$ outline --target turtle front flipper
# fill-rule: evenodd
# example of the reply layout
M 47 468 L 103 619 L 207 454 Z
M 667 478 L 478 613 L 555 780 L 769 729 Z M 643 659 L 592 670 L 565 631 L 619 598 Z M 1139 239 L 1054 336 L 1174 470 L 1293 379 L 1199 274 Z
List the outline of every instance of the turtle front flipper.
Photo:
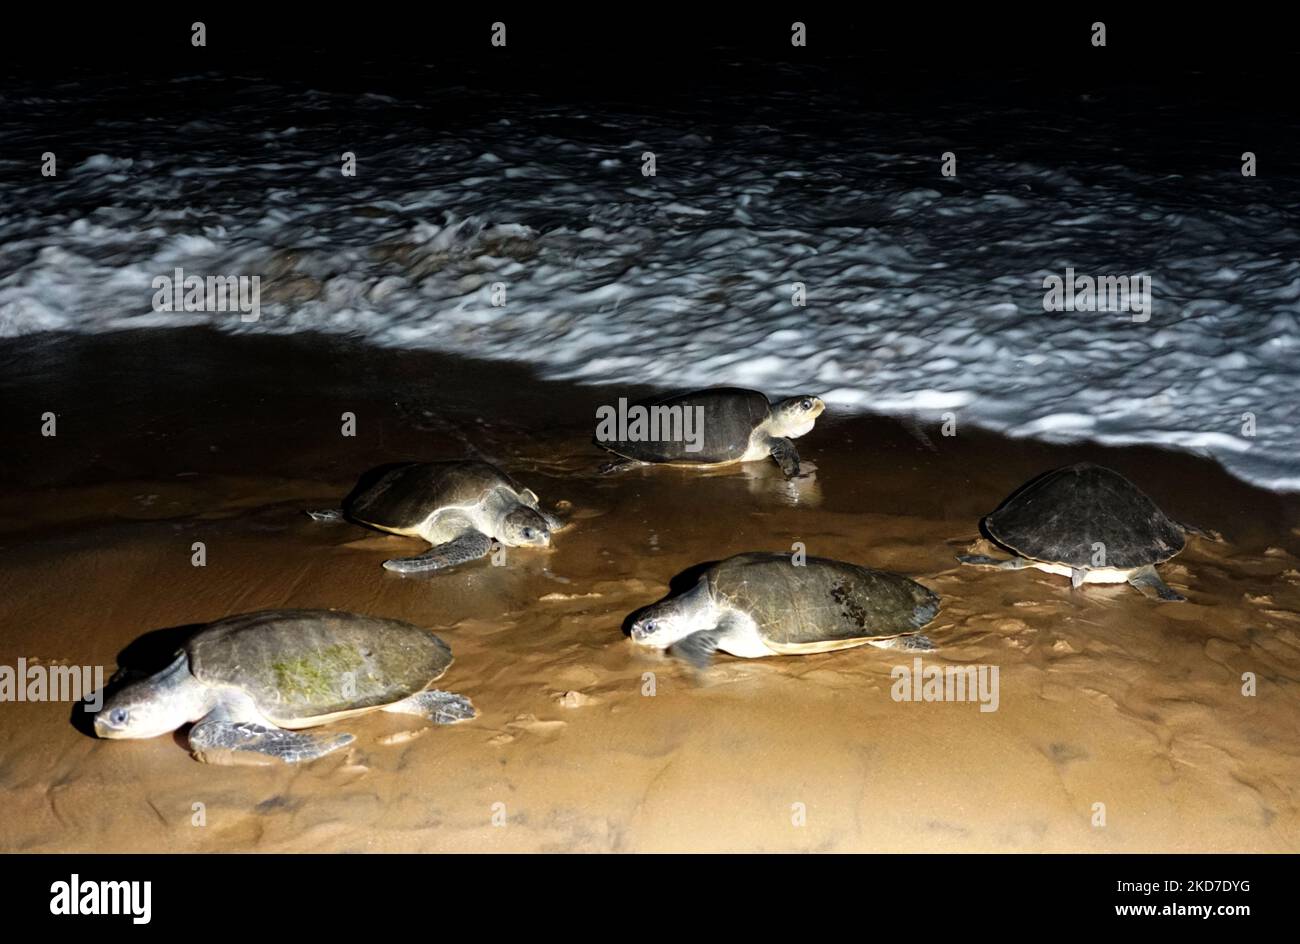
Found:
M 691 634 L 674 643 L 671 647 L 672 654 L 699 669 L 704 669 L 710 665 L 725 631 L 721 626 L 710 629 L 701 630 Z
M 1026 561 L 1021 558 L 1013 558 L 1002 560 L 984 555 L 958 555 L 957 559 L 960 563 L 971 566 L 988 567 L 1007 570 L 1023 569 L 1026 565 Z
M 244 764 L 265 764 L 275 761 L 294 763 L 316 759 L 348 745 L 355 739 L 352 734 L 314 735 L 291 731 L 249 720 L 241 720 L 221 711 L 215 711 L 194 725 L 189 734 L 189 747 L 195 758 L 201 762 L 221 765 Z
M 1152 566 L 1148 565 L 1132 572 L 1128 577 L 1128 583 L 1149 598 L 1172 602 L 1186 601 L 1186 597 L 1175 591 L 1165 584 Z
M 780 437 L 773 437 L 768 442 L 770 455 L 777 463 L 787 478 L 792 478 L 798 475 L 800 471 L 800 461 L 798 453 L 791 439 Z
M 472 719 L 478 714 L 469 698 L 451 692 L 436 690 L 425 690 L 416 693 L 401 701 L 385 706 L 382 710 L 386 712 L 415 715 L 426 719 L 436 724 L 449 724 Z
M 384 562 L 383 568 L 400 573 L 412 573 L 443 569 L 487 556 L 492 547 L 492 539 L 479 531 L 471 530 L 446 543 L 432 547 L 424 553 L 413 557 L 393 559 Z

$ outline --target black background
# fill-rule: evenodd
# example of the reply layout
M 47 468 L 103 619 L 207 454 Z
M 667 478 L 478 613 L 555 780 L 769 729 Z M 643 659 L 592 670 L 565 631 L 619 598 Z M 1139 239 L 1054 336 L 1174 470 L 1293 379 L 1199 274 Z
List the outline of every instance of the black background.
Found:
M 257 935 L 275 928 L 295 936 L 321 931 L 331 938 L 360 929 L 370 941 L 384 935 L 498 937 L 507 929 L 538 937 L 574 935 L 576 939 L 690 935 L 717 926 L 733 938 L 753 927 L 772 937 L 782 933 L 866 939 L 903 934 L 908 940 L 993 939 L 1011 929 L 1052 938 L 1098 929 L 1177 935 L 1198 932 L 1222 941 L 1259 933 L 1293 916 L 1294 859 L 1281 856 L 895 856 L 803 858 L 797 865 L 757 859 L 736 863 L 716 856 L 670 861 L 662 857 L 631 859 L 613 870 L 575 859 L 502 857 L 217 855 L 180 857 L 71 856 L 9 857 L 10 877 L 0 895 L 7 931 L 38 925 L 66 933 L 175 933 Z M 51 882 L 68 880 L 74 870 L 83 880 L 153 880 L 151 924 L 136 927 L 127 916 L 53 917 L 49 912 Z M 1115 916 L 1115 905 L 1169 903 L 1251 906 L 1250 916 Z M 1250 892 L 1118 893 L 1117 882 L 1159 882 L 1167 880 L 1249 880 Z
M 461 68 L 479 84 L 547 90 L 558 99 L 656 101 L 727 73 L 728 60 L 817 61 L 865 98 L 914 102 L 917 109 L 955 90 L 985 89 L 990 101 L 1018 97 L 1073 108 L 1076 95 L 1100 86 L 1152 101 L 1175 101 L 1200 115 L 1210 114 L 1255 145 L 1268 141 L 1296 153 L 1297 42 L 1290 20 L 1262 5 L 1208 8 L 1188 5 L 1157 11 L 1031 5 L 983 10 L 917 4 L 859 13 L 799 4 L 722 12 L 627 3 L 559 12 L 469 4 L 470 10 L 314 5 L 269 9 L 178 3 L 154 11 L 136 6 L 6 8 L 0 28 L 0 75 L 64 80 L 101 72 L 147 78 L 187 72 L 252 70 L 322 87 L 400 91 L 427 64 L 453 79 Z M 1292 859 L 1249 857 L 925 857 L 811 864 L 803 880 L 784 865 L 780 881 L 710 859 L 675 865 L 658 861 L 621 866 L 594 882 L 580 866 L 436 859 L 231 856 L 176 858 L 55 856 L 9 859 L 2 893 L 7 931 L 37 920 L 70 930 L 254 932 L 267 927 L 337 931 L 360 922 L 377 933 L 421 935 L 449 927 L 462 936 L 496 933 L 494 921 L 534 917 L 536 933 L 675 933 L 724 915 L 742 928 L 755 920 L 803 917 L 805 934 L 847 923 L 862 937 L 894 928 L 919 935 L 1025 928 L 1069 932 L 1101 922 L 1182 933 L 1193 923 L 1220 936 L 1256 927 L 1293 897 Z M 1249 919 L 1116 919 L 1113 905 L 1166 900 L 1116 893 L 1117 880 L 1252 879 L 1250 894 L 1176 897 L 1182 902 L 1251 903 Z M 54 919 L 49 914 L 49 884 L 77 872 L 86 878 L 153 880 L 153 924 L 141 930 L 124 918 Z M 491 22 L 507 22 L 508 48 L 489 46 Z M 790 47 L 790 23 L 807 23 L 809 47 Z M 208 48 L 190 46 L 190 23 L 206 23 Z M 1091 47 L 1091 22 L 1107 23 L 1107 48 Z

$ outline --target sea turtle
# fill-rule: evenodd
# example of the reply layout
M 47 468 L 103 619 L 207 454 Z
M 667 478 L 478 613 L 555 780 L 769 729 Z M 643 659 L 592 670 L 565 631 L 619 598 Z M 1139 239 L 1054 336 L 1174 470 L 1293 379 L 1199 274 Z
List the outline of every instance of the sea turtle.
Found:
M 1205 533 L 1174 522 L 1153 501 L 1120 473 L 1087 462 L 1048 472 L 1019 489 L 982 522 L 991 539 L 1018 556 L 1005 560 L 982 555 L 961 555 L 957 559 L 965 564 L 1006 569 L 1036 568 L 1049 573 L 1069 576 L 1074 589 L 1085 583 L 1128 583 L 1148 597 L 1179 602 L 1187 598 L 1169 588 L 1158 575 L 1154 566 L 1170 559 L 1185 548 L 1184 532 Z
M 932 641 L 917 632 L 935 616 L 941 604 L 938 595 L 905 577 L 831 559 L 808 557 L 800 564 L 787 554 L 757 552 L 737 555 L 710 566 L 690 591 L 641 610 L 629 631 L 634 643 L 661 650 L 671 648 L 674 654 L 700 667 L 707 665 L 717 649 L 745 658 L 823 652 L 865 645 L 924 651 L 934 649 Z
M 270 758 L 290 763 L 317 758 L 353 742 L 352 734 L 312 735 L 296 731 L 377 710 L 418 715 L 440 725 L 474 718 L 476 712 L 468 698 L 428 688 L 453 662 L 450 648 L 431 632 L 407 623 L 338 611 L 284 610 L 249 613 L 211 623 L 189 639 L 168 667 L 149 677 L 129 684 L 107 699 L 93 721 L 100 738 L 152 738 L 196 721 L 187 738 L 195 758 L 208 763 L 267 763 Z
M 788 478 L 799 474 L 800 460 L 792 440 L 809 432 L 826 406 L 820 398 L 810 395 L 795 396 L 771 404 L 764 394 L 751 390 L 721 387 L 702 390 L 627 407 L 623 400 L 619 412 L 608 406 L 598 411 L 597 444 L 623 458 L 603 465 L 600 471 L 609 472 L 644 463 L 696 466 L 723 465 L 773 458 Z M 623 410 L 627 416 L 619 423 Z
M 421 555 L 384 561 L 383 568 L 402 573 L 440 569 L 484 557 L 491 551 L 493 539 L 506 546 L 549 546 L 552 531 L 559 529 L 561 522 L 540 509 L 538 496 L 489 463 L 474 459 L 404 464 L 385 473 L 372 484 L 359 487 L 345 504 L 345 509 L 307 512 L 317 521 L 339 521 L 346 518 L 380 530 L 423 538 L 434 546 Z

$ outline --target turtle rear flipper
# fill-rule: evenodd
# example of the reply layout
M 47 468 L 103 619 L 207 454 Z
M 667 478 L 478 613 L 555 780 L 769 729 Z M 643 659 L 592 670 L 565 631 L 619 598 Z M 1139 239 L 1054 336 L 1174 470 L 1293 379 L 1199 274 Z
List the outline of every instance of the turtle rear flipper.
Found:
M 960 555 L 956 558 L 960 563 L 971 566 L 988 567 L 999 569 L 1010 570 L 1023 569 L 1027 564 L 1022 558 L 999 559 L 984 555 Z
M 469 698 L 451 692 L 436 690 L 424 690 L 383 708 L 385 712 L 416 715 L 437 724 L 449 724 L 472 719 L 478 714 Z
M 1214 530 L 1191 525 L 1181 521 L 1173 522 L 1185 533 L 1218 543 L 1224 543 L 1225 539 L 1222 533 Z
M 312 735 L 232 718 L 217 711 L 194 724 L 189 735 L 189 747 L 195 758 L 202 762 L 222 765 L 243 764 L 265 764 L 273 761 L 296 763 L 324 756 L 351 743 L 355 739 L 352 734 Z
M 431 548 L 424 553 L 413 557 L 392 559 L 384 562 L 383 568 L 400 573 L 412 573 L 443 569 L 487 556 L 492 548 L 492 539 L 478 531 L 469 531 L 450 541 Z
M 800 458 L 792 440 L 782 437 L 772 437 L 768 443 L 771 457 L 775 460 L 787 478 L 792 478 L 798 475 L 800 470 Z
M 1153 567 L 1148 565 L 1132 572 L 1128 578 L 1128 583 L 1149 598 L 1172 602 L 1179 602 L 1186 601 L 1186 597 L 1173 590 L 1164 583 Z
M 602 464 L 598 468 L 598 474 L 605 475 L 623 471 L 627 469 L 646 464 L 639 460 L 627 458 L 619 458 Z
M 929 636 L 919 633 L 915 633 L 886 639 L 869 641 L 871 645 L 877 648 L 921 652 L 933 652 L 938 648 Z
M 341 523 L 346 520 L 341 509 L 325 509 L 323 510 L 309 510 L 305 513 L 315 521 L 327 523 Z

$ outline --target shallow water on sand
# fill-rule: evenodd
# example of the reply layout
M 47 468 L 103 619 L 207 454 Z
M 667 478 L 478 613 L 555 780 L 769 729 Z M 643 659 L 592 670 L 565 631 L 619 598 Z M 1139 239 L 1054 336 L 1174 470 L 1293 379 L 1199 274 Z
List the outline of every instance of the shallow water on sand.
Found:
M 40 703 L 0 704 L 0 848 L 7 850 L 610 850 L 713 849 L 1052 851 L 1300 850 L 1300 501 L 1246 487 L 1206 461 L 1156 450 L 1051 446 L 963 432 L 953 438 L 865 416 L 827 416 L 798 444 L 811 476 L 788 484 L 770 463 L 696 475 L 666 468 L 597 476 L 603 454 L 589 443 L 596 405 L 646 392 L 539 382 L 522 370 L 311 338 L 234 338 L 196 329 L 13 343 L 0 350 L 5 455 L 0 520 L 0 665 L 35 660 L 115 667 L 126 646 L 144 633 L 268 607 L 335 607 L 409 620 L 439 633 L 457 657 L 441 685 L 472 697 L 482 714 L 474 722 L 435 729 L 409 717 L 375 714 L 339 725 L 358 736 L 351 748 L 304 767 L 228 768 L 196 764 L 176 737 L 114 743 L 87 737 L 72 705 Z M 813 553 L 904 573 L 943 595 L 925 665 L 997 665 L 1001 685 L 996 712 L 972 704 L 894 702 L 890 671 L 913 656 L 870 648 L 752 662 L 724 656 L 705 674 L 632 646 L 620 629 L 628 612 L 659 599 L 688 567 L 748 549 L 786 550 L 801 541 Z M 1063 577 L 959 568 L 953 557 L 978 541 L 978 518 L 1036 472 L 1086 458 L 1123 471 L 1174 517 L 1223 532 L 1224 543 L 1195 538 L 1161 573 L 1190 603 L 1157 605 L 1124 585 L 1072 589 Z M 509 550 L 505 567 L 474 563 L 438 576 L 404 578 L 380 569 L 383 559 L 419 551 L 419 542 L 307 519 L 302 510 L 336 503 L 363 470 L 388 462 L 469 455 L 495 460 L 572 520 L 549 551 Z M 58 414 L 58 437 L 40 437 L 42 412 Z M 339 436 L 341 412 L 357 414 L 358 436 Z M 191 566 L 193 542 L 207 545 L 207 567 Z M 1245 672 L 1256 674 L 1257 695 L 1241 695 Z

